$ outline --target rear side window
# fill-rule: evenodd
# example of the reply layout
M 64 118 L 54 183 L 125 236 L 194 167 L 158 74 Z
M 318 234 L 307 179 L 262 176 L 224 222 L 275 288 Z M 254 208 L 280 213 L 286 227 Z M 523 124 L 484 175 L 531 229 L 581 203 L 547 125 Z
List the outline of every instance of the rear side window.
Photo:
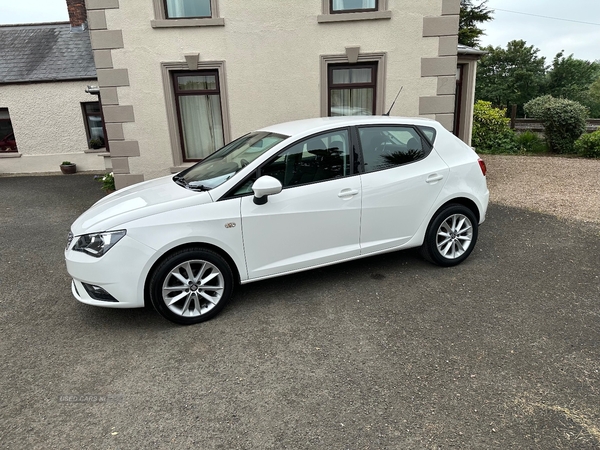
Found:
M 420 126 L 419 129 L 424 135 L 427 139 L 431 145 L 433 145 L 435 140 L 436 135 L 436 131 L 435 129 L 430 127 Z
M 421 136 L 414 128 L 405 126 L 379 126 L 375 127 L 363 127 L 359 128 L 359 133 L 360 141 L 363 153 L 363 160 L 365 172 L 370 172 L 387 169 L 419 160 L 425 157 L 429 150 L 428 144 L 424 142 Z

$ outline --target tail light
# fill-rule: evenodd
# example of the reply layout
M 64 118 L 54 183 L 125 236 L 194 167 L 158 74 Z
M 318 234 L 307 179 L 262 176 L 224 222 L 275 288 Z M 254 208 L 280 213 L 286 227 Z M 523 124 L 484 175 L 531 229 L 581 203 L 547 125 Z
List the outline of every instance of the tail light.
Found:
M 487 170 L 485 162 L 480 158 L 479 157 L 478 161 L 480 168 L 482 172 L 483 176 L 486 176 L 487 172 Z

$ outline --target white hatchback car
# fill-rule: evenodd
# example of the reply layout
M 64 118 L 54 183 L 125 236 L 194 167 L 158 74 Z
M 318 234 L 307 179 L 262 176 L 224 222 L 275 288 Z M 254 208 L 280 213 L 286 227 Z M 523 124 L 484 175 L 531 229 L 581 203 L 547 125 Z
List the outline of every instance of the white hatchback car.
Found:
M 74 296 L 83 303 L 114 308 L 135 308 L 150 302 L 161 315 L 175 323 L 190 324 L 210 319 L 222 309 L 237 285 L 386 252 L 421 246 L 425 257 L 438 265 L 453 266 L 468 258 L 477 240 L 479 224 L 484 221 L 489 198 L 483 162 L 473 150 L 433 120 L 376 116 L 308 119 L 271 126 L 239 138 L 179 174 L 148 181 L 119 190 L 96 203 L 73 223 L 65 254 Z

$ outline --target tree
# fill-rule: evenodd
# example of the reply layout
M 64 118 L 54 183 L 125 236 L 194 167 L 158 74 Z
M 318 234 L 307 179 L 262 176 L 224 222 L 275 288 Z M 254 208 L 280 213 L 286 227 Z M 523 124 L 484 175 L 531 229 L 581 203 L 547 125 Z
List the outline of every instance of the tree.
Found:
M 493 11 L 489 10 L 486 5 L 488 0 L 484 0 L 477 4 L 473 4 L 472 0 L 461 0 L 459 27 L 459 43 L 470 47 L 474 47 L 478 46 L 480 42 L 479 39 L 485 33 L 476 25 L 493 20 L 492 15 Z
M 589 95 L 593 101 L 600 103 L 600 77 L 599 77 L 592 83 L 589 89 Z
M 544 57 L 538 56 L 539 49 L 529 46 L 522 40 L 515 40 L 508 43 L 506 48 L 489 46 L 483 49 L 489 53 L 483 57 L 479 63 L 477 77 L 476 99 L 489 101 L 497 107 L 508 108 L 512 105 L 520 105 L 520 112 L 523 104 L 544 92 L 546 67 Z
M 573 53 L 565 58 L 563 50 L 554 57 L 553 63 L 548 72 L 548 92 L 551 96 L 566 98 L 578 101 L 581 97 L 586 95 L 593 82 L 600 77 L 600 64 L 597 62 L 592 62 L 573 58 Z
M 600 113 L 600 98 L 595 98 L 591 95 L 591 88 L 593 84 L 600 76 L 600 63 L 573 58 L 572 54 L 564 58 L 564 52 L 559 52 L 555 57 L 551 66 L 547 74 L 547 93 L 557 98 L 564 98 L 578 102 L 589 108 L 593 117 L 597 117 Z

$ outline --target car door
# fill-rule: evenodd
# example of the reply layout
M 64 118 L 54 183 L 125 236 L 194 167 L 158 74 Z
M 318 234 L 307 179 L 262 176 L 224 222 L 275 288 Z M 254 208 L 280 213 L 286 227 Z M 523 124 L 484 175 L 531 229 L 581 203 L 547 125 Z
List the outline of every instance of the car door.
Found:
M 259 170 L 261 175 L 269 175 L 278 179 L 283 184 L 283 190 L 278 194 L 269 196 L 266 204 L 258 205 L 254 203 L 252 195 L 243 197 L 241 203 L 243 241 L 249 278 L 260 278 L 330 263 L 359 255 L 359 235 L 361 200 L 359 175 L 353 175 L 350 151 L 349 129 L 342 129 L 305 139 L 284 150 Z
M 362 210 L 360 244 L 361 255 L 398 247 L 406 243 L 413 237 L 440 193 L 447 179 L 449 168 L 413 126 L 386 125 L 380 126 L 358 127 L 358 134 L 362 151 L 364 172 L 361 176 L 362 192 Z

